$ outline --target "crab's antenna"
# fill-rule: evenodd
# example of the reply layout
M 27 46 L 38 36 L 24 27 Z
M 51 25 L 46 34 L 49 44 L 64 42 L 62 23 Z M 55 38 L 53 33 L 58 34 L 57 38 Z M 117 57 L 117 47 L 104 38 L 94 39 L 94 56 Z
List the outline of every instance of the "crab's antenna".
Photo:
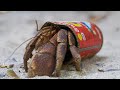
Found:
M 12 56 L 17 50 L 17 49 L 23 45 L 25 43 L 30 40 L 34 38 L 33 36 L 32 38 L 30 38 L 25 41 L 18 46 L 12 53 L 6 60 L 9 60 Z M 37 31 L 39 31 L 38 28 L 38 23 L 36 19 L 35 22 L 37 27 Z
M 18 49 L 20 47 L 25 43 L 30 40 L 36 37 L 37 36 L 30 38 L 25 41 L 18 46 L 12 53 L 6 60 L 5 62 L 10 59 L 13 55 Z M 38 28 L 38 24 L 37 20 L 35 20 L 37 28 L 37 31 L 39 31 Z
M 34 38 L 33 36 L 32 38 L 30 38 L 25 41 L 18 46 L 12 53 L 6 60 L 5 62 L 11 58 L 12 56 L 18 49 L 20 47 L 25 43 L 30 40 Z
M 38 24 L 37 20 L 35 20 L 36 26 L 37 27 L 37 31 L 39 31 L 38 28 Z

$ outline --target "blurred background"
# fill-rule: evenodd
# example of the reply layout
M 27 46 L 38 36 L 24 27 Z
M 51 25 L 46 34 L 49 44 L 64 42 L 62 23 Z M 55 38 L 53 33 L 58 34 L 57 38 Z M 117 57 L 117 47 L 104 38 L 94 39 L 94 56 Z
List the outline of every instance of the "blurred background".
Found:
M 92 60 L 90 60 L 83 62 L 84 72 L 85 70 L 85 75 L 83 76 L 76 75 L 75 72 L 67 72 L 74 76 L 73 77 L 69 77 L 71 76 L 67 74 L 67 78 L 113 78 L 120 78 L 120 72 L 114 72 L 102 73 L 98 73 L 100 72 L 96 70 L 99 68 L 104 68 L 102 69 L 112 68 L 110 67 L 119 69 L 120 65 L 119 66 L 120 60 L 120 35 L 120 12 L 118 11 L 0 11 L 0 64 L 6 63 L 4 64 L 14 63 L 16 66 L 15 71 L 23 78 L 25 78 L 25 74 L 24 70 L 21 70 L 21 73 L 18 73 L 19 69 L 19 64 L 23 64 L 23 56 L 25 49 L 25 47 L 28 42 L 27 42 L 21 46 L 9 60 L 6 60 L 15 49 L 23 42 L 28 39 L 32 37 L 36 34 L 36 27 L 35 20 L 37 20 L 39 25 L 39 29 L 46 21 L 90 21 L 96 23 L 100 28 L 103 33 L 104 38 L 104 42 L 102 50 L 98 53 L 97 57 L 93 58 L 93 62 Z M 0 78 L 9 78 L 2 74 L 6 74 L 5 73 L 5 69 L 0 69 L 1 76 Z M 64 78 L 64 74 L 63 77 L 61 78 Z

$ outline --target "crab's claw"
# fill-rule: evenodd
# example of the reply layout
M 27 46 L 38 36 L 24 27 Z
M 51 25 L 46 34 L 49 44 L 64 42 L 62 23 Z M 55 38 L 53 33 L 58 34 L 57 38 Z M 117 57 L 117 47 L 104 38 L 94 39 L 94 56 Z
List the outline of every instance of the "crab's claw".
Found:
M 55 68 L 56 62 L 55 58 L 56 48 L 57 42 L 56 40 L 57 34 L 53 36 L 48 43 L 43 44 L 42 46 L 38 48 L 36 52 L 32 57 L 30 61 L 28 63 L 28 75 L 29 77 L 33 77 L 37 75 L 40 76 L 52 76 L 52 74 Z
M 49 54 L 35 54 L 32 59 L 32 60 L 29 65 L 28 72 L 28 77 L 33 77 L 37 75 L 42 76 L 51 76 L 54 70 L 55 66 L 55 62 L 54 57 Z

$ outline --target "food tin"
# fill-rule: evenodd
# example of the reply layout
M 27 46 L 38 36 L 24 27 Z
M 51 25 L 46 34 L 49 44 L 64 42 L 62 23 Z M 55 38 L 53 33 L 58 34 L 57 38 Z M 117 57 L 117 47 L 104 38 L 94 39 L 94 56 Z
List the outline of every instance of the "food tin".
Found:
M 95 55 L 101 50 L 103 43 L 103 35 L 99 27 L 95 24 L 91 22 L 47 22 L 41 27 L 44 28 L 42 27 L 53 25 L 62 29 L 64 29 L 72 31 L 76 39 L 77 44 L 76 45 L 78 48 L 78 50 L 80 54 L 82 59 L 94 56 Z

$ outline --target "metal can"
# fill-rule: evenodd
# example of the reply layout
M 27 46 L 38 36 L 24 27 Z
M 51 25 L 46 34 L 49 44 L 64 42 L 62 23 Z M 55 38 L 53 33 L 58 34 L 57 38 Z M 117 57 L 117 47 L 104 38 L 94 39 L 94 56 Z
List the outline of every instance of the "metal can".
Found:
M 73 33 L 76 39 L 77 43 L 77 45 L 75 45 L 79 48 L 78 50 L 80 54 L 82 59 L 94 56 L 95 55 L 101 50 L 103 43 L 103 35 L 99 27 L 93 23 L 89 22 L 46 22 L 43 26 L 43 27 L 46 26 L 54 25 L 62 29 L 64 29 L 71 30 Z

